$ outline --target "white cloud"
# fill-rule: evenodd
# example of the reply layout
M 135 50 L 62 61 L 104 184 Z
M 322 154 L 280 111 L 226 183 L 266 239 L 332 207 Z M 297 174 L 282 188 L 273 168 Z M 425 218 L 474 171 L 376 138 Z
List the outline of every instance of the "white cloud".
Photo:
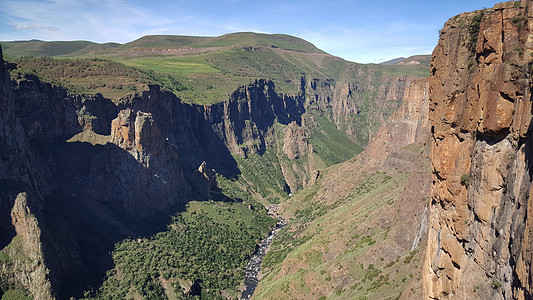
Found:
M 116 41 L 123 42 L 138 38 L 140 34 L 151 31 L 155 28 L 170 24 L 171 20 L 159 17 L 148 11 L 140 9 L 128 4 L 121 0 L 106 1 L 98 0 L 80 1 L 66 0 L 40 1 L 25 0 L 21 1 L 9 1 L 5 3 L 3 13 L 8 16 L 8 24 L 18 29 L 41 30 L 47 31 L 39 32 L 39 36 L 27 36 L 31 38 L 38 37 L 39 39 L 54 40 L 85 39 L 100 42 Z
M 15 26 L 17 28 L 15 29 L 24 30 L 40 30 L 57 31 L 58 29 L 59 28 L 48 26 L 44 26 L 29 24 L 19 24 Z

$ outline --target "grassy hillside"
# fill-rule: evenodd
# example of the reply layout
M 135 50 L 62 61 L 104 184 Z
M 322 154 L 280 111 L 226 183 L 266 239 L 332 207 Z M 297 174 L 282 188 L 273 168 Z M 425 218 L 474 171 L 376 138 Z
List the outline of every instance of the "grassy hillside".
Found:
M 106 48 L 118 45 L 114 43 L 104 44 L 99 44 L 87 41 L 56 41 L 48 42 L 36 40 L 31 40 L 29 41 L 1 42 L 4 55 L 8 58 L 13 57 L 34 56 L 38 57 L 43 56 L 59 56 L 70 55 L 87 48 L 92 49 Z
M 232 33 L 216 37 L 197 37 L 187 36 L 159 35 L 145 36 L 116 48 L 118 50 L 136 48 L 174 48 L 189 47 L 193 48 L 208 47 L 231 47 L 237 45 L 243 46 L 258 45 L 285 49 L 289 50 L 313 53 L 325 53 L 310 43 L 302 39 L 293 36 L 281 34 L 264 34 L 249 32 L 242 32 L 238 33 Z
M 14 61 L 19 67 L 11 72 L 11 78 L 18 79 L 24 74 L 34 74 L 39 76 L 41 80 L 65 87 L 70 91 L 76 93 L 100 93 L 109 98 L 114 99 L 123 97 L 139 91 L 146 90 L 149 84 L 164 84 L 170 89 L 180 88 L 178 84 L 164 83 L 165 77 L 157 75 L 152 72 L 141 71 L 116 62 L 99 59 L 56 59 L 48 57 L 36 58 L 29 57 L 27 58 L 21 58 Z
M 363 151 L 363 148 L 352 141 L 341 131 L 336 128 L 335 124 L 324 117 L 314 117 L 318 125 L 316 129 L 312 133 L 309 138 L 309 142 L 313 147 L 313 149 L 316 154 L 324 163 L 323 167 L 328 167 L 345 161 L 353 157 Z
M 404 205 L 410 205 L 422 210 L 426 202 L 422 199 L 411 199 L 409 204 L 405 204 L 405 193 L 417 179 L 414 174 L 389 170 L 385 172 L 372 172 L 367 170 L 355 158 L 340 165 L 334 166 L 323 171 L 318 182 L 297 193 L 289 200 L 282 204 L 283 215 L 290 219 L 289 225 L 285 227 L 275 240 L 264 260 L 264 276 L 257 289 L 253 299 L 399 299 L 402 294 L 408 298 L 416 298 L 422 295 L 418 285 L 421 269 L 422 252 L 418 247 L 411 251 L 411 246 L 420 225 L 420 216 L 406 220 L 401 212 Z
M 244 32 L 228 34 L 216 37 L 166 36 L 146 36 L 134 41 L 121 45 L 113 43 L 99 44 L 83 41 L 55 42 L 32 41 L 12 42 L 1 42 L 5 55 L 12 60 L 25 56 L 48 56 L 53 57 L 100 58 L 121 63 L 168 79 L 158 82 L 187 102 L 205 104 L 209 104 L 226 100 L 228 95 L 240 86 L 247 84 L 258 78 L 268 78 L 276 83 L 278 92 L 285 93 L 294 93 L 299 91 L 300 78 L 304 75 L 309 78 L 333 78 L 340 82 L 357 79 L 361 74 L 357 67 L 361 66 L 327 54 L 310 43 L 297 37 L 279 34 L 264 34 Z M 367 65 L 362 69 L 367 69 L 366 73 L 393 77 L 409 75 L 427 76 L 429 66 L 423 63 L 400 65 Z M 76 75 L 70 74 L 70 88 L 79 84 L 78 90 L 88 91 L 84 85 L 101 84 L 98 78 L 87 76 L 80 78 Z M 113 79 L 118 85 L 131 85 L 131 78 L 122 77 Z M 46 65 L 41 68 L 35 68 L 37 74 L 50 75 L 43 72 Z M 115 93 L 117 97 L 128 93 Z M 133 71 L 132 77 L 138 76 Z M 175 87 L 178 81 L 180 88 Z M 29 66 L 21 65 L 23 69 Z M 129 93 L 134 93 L 132 88 Z

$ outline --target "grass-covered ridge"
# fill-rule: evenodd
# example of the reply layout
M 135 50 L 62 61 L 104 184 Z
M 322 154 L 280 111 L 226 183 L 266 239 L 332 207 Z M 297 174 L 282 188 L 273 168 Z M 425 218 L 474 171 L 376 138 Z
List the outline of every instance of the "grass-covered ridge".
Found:
M 5 55 L 12 60 L 25 56 L 40 56 L 82 58 L 101 58 L 122 63 L 146 72 L 152 72 L 157 76 L 171 79 L 159 82 L 185 101 L 203 104 L 208 104 L 226 100 L 228 95 L 240 86 L 248 84 L 258 78 L 265 78 L 274 81 L 280 93 L 294 93 L 299 91 L 300 78 L 304 75 L 308 78 L 333 78 L 340 82 L 357 79 L 362 69 L 371 76 L 372 74 L 396 77 L 409 75 L 424 76 L 428 74 L 428 67 L 426 63 L 401 65 L 368 65 L 359 70 L 362 65 L 346 61 L 340 58 L 331 56 L 305 40 L 292 36 L 280 34 L 264 34 L 248 32 L 228 34 L 216 37 L 204 37 L 164 35 L 146 36 L 122 45 L 112 43 L 100 44 L 83 41 L 57 42 L 30 41 L 14 42 L 2 42 Z M 83 85 L 94 78 L 87 77 L 72 83 Z M 123 81 L 122 86 L 130 84 L 128 78 L 116 78 L 115 81 Z M 181 89 L 172 85 L 179 81 Z M 99 84 L 96 78 L 92 83 Z
M 148 89 L 148 85 L 153 84 L 158 84 L 173 92 L 187 88 L 173 77 L 157 74 L 151 70 L 144 71 L 137 68 L 130 67 L 118 62 L 105 59 L 91 58 L 62 58 L 40 57 L 36 58 L 32 57 L 23 57 L 13 61 L 17 68 L 10 72 L 12 79 L 16 80 L 23 77 L 24 74 L 34 74 L 44 81 L 67 88 L 70 92 L 90 94 L 101 93 L 104 97 L 115 99 L 134 94 Z
M 189 47 L 193 48 L 208 47 L 229 47 L 237 45 L 246 46 L 259 45 L 296 51 L 314 53 L 324 53 L 314 45 L 302 39 L 293 36 L 282 34 L 265 34 L 249 32 L 240 32 L 238 33 L 231 33 L 216 37 L 200 37 L 186 36 L 164 35 L 148 35 L 118 47 L 116 50 L 136 48 L 172 48 Z
M 87 47 L 97 45 L 99 44 L 87 41 L 55 41 L 49 42 L 37 40 L 32 40 L 28 41 L 2 42 L 3 54 L 9 57 L 34 56 L 57 56 L 69 54 L 79 51 Z

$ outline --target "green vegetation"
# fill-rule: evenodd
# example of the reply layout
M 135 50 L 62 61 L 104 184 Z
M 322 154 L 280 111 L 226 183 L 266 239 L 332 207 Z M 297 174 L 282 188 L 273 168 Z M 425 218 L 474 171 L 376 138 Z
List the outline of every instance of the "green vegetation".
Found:
M 516 16 L 512 18 L 511 22 L 513 25 L 514 26 L 518 28 L 519 31 L 525 24 L 527 20 L 528 19 L 524 16 Z
M 8 253 L 2 251 L 1 253 L 0 251 L 0 264 L 7 264 L 11 263 L 11 259 L 9 255 L 10 254 L 6 254 Z
M 98 44 L 87 42 L 13 42 L 3 43 L 6 55 L 13 58 L 25 56 L 53 56 L 87 58 L 96 58 L 119 62 L 134 68 L 131 72 L 134 78 L 117 76 L 103 76 L 97 77 L 80 73 L 81 77 L 59 78 L 45 74 L 41 68 L 35 68 L 38 74 L 61 80 L 71 90 L 85 92 L 99 92 L 112 98 L 125 96 L 140 90 L 147 84 L 158 83 L 188 103 L 210 104 L 226 100 L 228 96 L 240 86 L 248 84 L 258 78 L 268 78 L 276 83 L 278 93 L 289 93 L 294 94 L 300 92 L 300 78 L 304 75 L 308 78 L 333 78 L 342 82 L 359 77 L 361 66 L 369 73 L 377 72 L 389 77 L 399 77 L 407 75 L 428 76 L 428 58 L 420 56 L 412 59 L 422 62 L 417 65 L 375 65 L 367 66 L 355 64 L 326 54 L 308 42 L 293 36 L 250 33 L 236 33 L 217 37 L 147 36 L 123 45 L 111 44 Z M 45 51 L 42 45 L 61 49 L 61 51 Z M 146 78 L 140 81 L 135 73 L 143 71 Z M 31 52 L 24 51 L 28 45 L 36 45 Z M 101 86 L 110 82 L 111 87 Z
M 313 149 L 318 156 L 329 166 L 343 162 L 362 152 L 363 148 L 352 141 L 345 134 L 339 130 L 333 122 L 324 117 L 314 117 L 318 125 L 309 138 L 310 145 L 313 145 Z
M 56 59 L 48 57 L 37 58 L 28 57 L 15 60 L 18 68 L 10 72 L 13 79 L 19 79 L 25 74 L 32 73 L 38 75 L 41 80 L 57 85 L 63 86 L 71 92 L 78 93 L 101 93 L 105 96 L 111 98 L 119 98 L 146 89 L 148 84 L 154 84 L 158 83 L 157 78 L 154 74 L 145 73 L 116 62 L 99 59 Z
M 190 202 L 186 211 L 174 217 L 167 230 L 145 238 L 128 239 L 116 244 L 112 255 L 116 267 L 108 271 L 104 284 L 96 291 L 88 291 L 86 297 L 100 299 L 121 299 L 126 298 L 161 299 L 165 294 L 177 299 L 200 297 L 210 299 L 237 296 L 245 264 L 259 242 L 275 224 L 275 220 L 266 215 L 257 200 L 270 203 L 288 202 L 294 216 L 290 226 L 280 233 L 262 264 L 268 271 L 267 278 L 275 289 L 286 293 L 293 288 L 301 293 L 309 293 L 310 287 L 303 276 L 314 276 L 320 283 L 339 284 L 334 271 L 342 269 L 353 282 L 348 286 L 336 288 L 329 297 L 339 299 L 355 294 L 370 298 L 383 286 L 398 282 L 400 276 L 407 278 L 405 265 L 411 262 L 414 254 L 404 252 L 395 262 L 383 258 L 366 268 L 353 265 L 371 247 L 384 241 L 390 228 L 359 228 L 359 223 L 393 204 L 406 175 L 377 173 L 361 179 L 344 195 L 330 202 L 319 197 L 324 187 L 317 184 L 307 188 L 288 200 L 287 173 L 296 178 L 313 166 L 332 167 L 320 173 L 325 174 L 361 152 L 368 142 L 369 133 L 376 131 L 380 118 L 385 118 L 396 108 L 392 103 L 385 112 L 375 104 L 381 101 L 377 87 L 388 79 L 409 75 L 428 76 L 426 63 L 406 65 L 360 65 L 327 55 L 309 43 L 291 36 L 242 33 L 214 38 L 163 36 L 149 36 L 124 45 L 64 44 L 60 50 L 45 52 L 49 55 L 80 55 L 85 58 L 45 58 L 24 57 L 16 60 L 18 68 L 11 73 L 15 81 L 29 74 L 36 74 L 44 81 L 63 86 L 76 93 L 102 93 L 105 97 L 116 99 L 144 91 L 152 84 L 158 84 L 190 103 L 209 104 L 225 100 L 240 86 L 251 83 L 257 78 L 266 78 L 275 82 L 278 95 L 302 93 L 301 78 L 331 79 L 331 91 L 336 93 L 348 83 L 355 83 L 364 73 L 368 81 L 348 100 L 356 102 L 358 114 L 347 118 L 338 126 L 333 122 L 331 108 L 309 112 L 311 123 L 308 139 L 314 150 L 314 162 L 308 162 L 310 155 L 291 162 L 281 150 L 284 125 L 275 124 L 275 139 L 268 141 L 269 147 L 263 154 L 247 153 L 246 157 L 234 155 L 242 173 L 235 179 L 217 178 L 220 190 L 212 195 L 218 202 Z M 94 145 L 105 145 L 109 138 L 86 131 L 71 138 L 68 142 L 88 142 Z M 297 259 L 306 263 L 294 273 L 274 280 L 283 262 Z M 59 221 L 47 220 L 50 228 L 69 239 L 72 232 Z M 331 237 L 339 238 L 341 251 L 330 262 L 325 259 L 330 253 Z M 186 47 L 185 54 L 166 55 L 165 50 Z M 360 131 L 354 143 L 345 133 L 349 128 Z M 0 252 L 0 262 L 10 262 L 12 253 Z M 11 53 L 24 53 L 18 45 L 10 44 Z M 334 233 L 323 228 L 339 228 Z M 240 145 L 247 150 L 255 145 Z M 92 118 L 80 110 L 80 116 Z M 86 58 L 89 53 L 99 58 Z M 346 224 L 338 224 L 342 220 L 348 220 Z
M 30 300 L 34 298 L 31 295 L 27 290 L 19 288 L 8 288 L 4 291 L 1 286 L 0 289 L 0 299 L 3 300 Z
M 257 244 L 275 224 L 275 220 L 265 214 L 264 210 L 259 207 L 250 209 L 245 204 L 236 202 L 189 202 L 186 212 L 176 215 L 168 230 L 157 234 L 152 237 L 126 240 L 116 245 L 113 256 L 116 267 L 108 272 L 106 280 L 95 298 L 102 299 L 122 299 L 128 296 L 138 295 L 144 299 L 161 299 L 165 293 L 171 293 L 179 299 L 191 298 L 191 286 L 200 286 L 202 299 L 222 299 L 221 292 L 224 291 L 234 296 L 238 295 L 238 289 L 243 279 L 243 271 L 249 257 L 254 251 Z
M 520 8 L 520 1 L 514 1 L 514 8 Z
M 468 38 L 468 42 L 467 46 L 472 56 L 474 56 L 480 29 L 480 24 L 485 12 L 485 10 L 481 10 L 477 12 L 477 13 L 472 19 L 468 25 L 467 27 L 469 36 Z
M 417 251 L 403 253 L 397 256 L 385 255 L 374 257 L 374 251 L 385 244 L 391 227 L 384 228 L 376 227 L 372 220 L 387 214 L 386 210 L 395 209 L 390 206 L 404 189 L 408 175 L 380 172 L 369 174 L 357 171 L 357 163 L 351 160 L 341 165 L 334 166 L 323 172 L 325 177 L 316 184 L 298 192 L 283 205 L 285 213 L 293 216 L 289 224 L 279 232 L 263 262 L 263 271 L 265 276 L 261 281 L 254 297 L 258 299 L 267 298 L 274 293 L 280 298 L 289 299 L 302 294 L 320 293 L 329 299 L 397 299 L 412 276 L 411 270 L 417 256 Z M 336 176 L 350 182 L 344 192 L 336 193 L 334 197 L 325 195 L 334 181 L 329 176 Z M 308 291 L 302 292 L 301 281 L 306 282 Z M 352 174 L 338 173 L 341 169 Z M 345 164 L 351 164 L 350 168 L 346 168 Z
M 494 280 L 493 282 L 492 280 L 491 286 L 493 289 L 497 289 L 501 288 L 502 284 L 500 281 Z
M 267 149 L 262 155 L 256 154 L 249 154 L 247 158 L 244 158 L 238 155 L 234 155 L 234 157 L 237 162 L 242 173 L 240 180 L 244 186 L 249 186 L 252 190 L 271 203 L 278 203 L 282 200 L 287 198 L 288 193 L 284 177 L 277 156 L 273 149 Z
M 468 187 L 470 183 L 470 175 L 468 174 L 463 174 L 460 179 L 460 183 L 463 185 L 467 186 Z
M 518 46 L 517 46 L 513 48 L 513 51 L 519 52 L 517 53 L 521 56 L 523 56 L 524 52 L 524 49 L 522 47 Z
M 238 33 L 232 33 L 216 37 L 199 37 L 187 36 L 159 35 L 145 36 L 117 48 L 117 50 L 137 48 L 175 48 L 186 47 L 190 48 L 231 47 L 237 45 L 243 46 L 252 45 L 258 45 L 303 52 L 316 53 L 324 53 L 310 43 L 302 39 L 293 36 L 281 34 L 265 34 L 249 32 L 240 32 Z
M 70 54 L 83 49 L 89 46 L 94 46 L 99 44 L 87 41 L 61 41 L 47 42 L 36 40 L 29 40 L 31 41 L 11 42 L 2 42 L 3 51 L 5 55 L 11 57 L 34 56 L 57 56 Z

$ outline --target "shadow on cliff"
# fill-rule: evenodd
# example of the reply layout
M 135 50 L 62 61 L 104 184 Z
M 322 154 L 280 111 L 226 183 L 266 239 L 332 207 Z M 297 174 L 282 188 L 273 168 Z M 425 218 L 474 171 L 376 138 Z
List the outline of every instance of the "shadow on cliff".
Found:
M 12 180 L 0 180 L 0 232 L 2 233 L 0 236 L 0 249 L 4 248 L 11 243 L 12 240 L 16 235 L 15 227 L 12 223 L 11 211 L 15 202 L 15 199 L 19 193 L 24 192 L 31 189 L 26 186 L 20 182 Z
M 519 138 L 518 149 L 524 148 L 524 152 L 526 173 L 521 180 L 527 188 L 522 188 L 519 192 L 519 196 L 515 199 L 509 195 L 504 199 L 503 203 L 511 203 L 517 200 L 518 204 L 512 218 L 511 230 L 512 234 L 509 242 L 507 245 L 511 254 L 509 258 L 512 269 L 512 281 L 511 286 L 515 289 L 520 290 L 524 293 L 525 299 L 533 299 L 533 296 L 528 289 L 524 289 L 524 282 L 521 281 L 517 269 L 519 265 L 520 258 L 522 258 L 522 263 L 531 263 L 531 255 L 527 253 L 524 256 L 523 247 L 529 248 L 529 246 L 524 244 L 524 235 L 531 234 L 527 229 L 528 218 L 531 218 L 531 214 L 529 201 L 532 201 L 530 194 L 531 184 L 533 177 L 533 143 L 531 142 L 533 138 L 533 121 L 529 125 L 525 138 Z M 510 179 L 511 184 L 516 180 L 513 177 L 517 174 L 511 174 L 513 175 Z M 513 193 L 507 193 L 512 195 Z
M 44 254 L 54 282 L 58 283 L 54 289 L 58 294 L 58 299 L 83 296 L 83 292 L 101 287 L 106 275 L 106 271 L 114 267 L 111 254 L 116 243 L 128 238 L 133 239 L 151 236 L 166 229 L 173 215 L 184 211 L 187 202 L 193 200 L 207 200 L 192 182 L 198 165 L 204 160 L 226 177 L 233 178 L 241 173 L 236 162 L 227 149 L 205 121 L 196 119 L 199 115 L 190 115 L 197 124 L 177 129 L 173 126 L 166 127 L 160 140 L 162 152 L 152 154 L 166 158 L 152 157 L 148 166 L 141 163 L 129 152 L 114 144 L 95 145 L 85 142 L 67 142 L 61 139 L 45 139 L 32 141 L 42 160 L 49 166 L 57 187 L 52 193 L 44 197 L 43 214 Z M 165 116 L 154 112 L 152 117 L 164 128 Z M 217 201 L 230 201 L 228 197 L 218 197 Z M 186 141 L 177 146 L 173 141 Z M 194 109 L 187 113 L 196 114 Z
M 66 299 L 71 296 L 82 297 L 84 291 L 99 287 L 105 278 L 106 271 L 114 267 L 111 254 L 116 243 L 127 238 L 147 237 L 164 230 L 171 221 L 171 215 L 184 211 L 190 192 L 178 193 L 173 186 L 154 195 L 148 195 L 147 185 L 165 186 L 164 179 L 157 179 L 156 172 L 140 164 L 130 153 L 112 144 L 96 145 L 80 142 L 69 143 L 57 140 L 34 143 L 45 161 L 49 161 L 58 188 L 46 197 L 42 212 L 44 225 L 45 244 L 43 248 L 46 260 L 57 285 L 58 299 Z M 148 180 L 158 180 L 158 183 Z
M 218 173 L 230 179 L 240 174 L 237 163 L 226 146 L 222 134 L 215 132 L 212 125 L 223 117 L 209 115 L 205 106 L 184 103 L 172 93 L 167 91 L 161 91 L 159 87 L 151 85 L 149 91 L 145 91 L 140 95 L 121 101 L 117 106 L 118 111 L 131 108 L 134 113 L 140 111 L 150 114 L 168 143 L 177 149 L 178 159 L 185 173 L 197 169 L 204 160 L 210 168 L 214 168 Z
M 299 127 L 302 123 L 302 116 L 305 112 L 304 104 L 305 100 L 305 82 L 302 83 L 301 90 L 298 95 L 280 95 L 276 93 L 274 84 L 271 80 L 259 79 L 252 84 L 241 87 L 231 94 L 228 101 L 218 103 L 211 105 L 210 116 L 206 119 L 210 120 L 210 125 L 217 124 L 223 124 L 226 131 L 230 127 L 230 133 L 219 134 L 227 144 L 231 144 L 227 135 L 233 136 L 235 138 L 234 142 L 253 152 L 263 155 L 266 150 L 266 141 L 272 133 L 272 129 L 276 121 L 280 124 L 287 125 L 292 122 L 296 122 Z M 248 149 L 247 144 L 252 144 L 254 149 Z

